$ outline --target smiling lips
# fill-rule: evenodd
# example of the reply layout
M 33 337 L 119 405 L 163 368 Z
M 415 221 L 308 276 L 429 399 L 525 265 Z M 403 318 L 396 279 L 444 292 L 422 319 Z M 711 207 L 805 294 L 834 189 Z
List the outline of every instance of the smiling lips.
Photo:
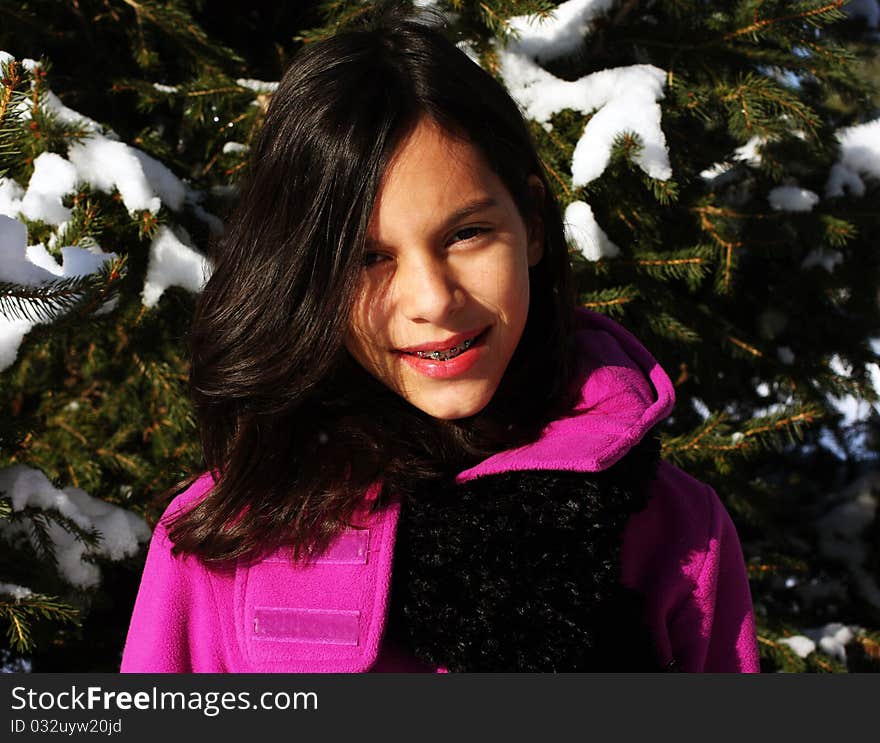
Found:
M 467 373 L 487 352 L 487 339 L 490 330 L 488 326 L 480 332 L 462 334 L 442 343 L 430 344 L 435 346 L 442 345 L 446 349 L 413 352 L 402 350 L 396 352 L 400 359 L 413 370 L 426 377 L 434 379 L 451 379 Z M 464 337 L 464 342 L 449 347 L 449 342 Z
M 426 355 L 435 352 L 449 351 L 463 345 L 466 341 L 475 340 L 487 328 L 480 328 L 472 331 L 457 334 L 441 342 L 433 342 L 407 347 L 402 347 L 396 350 L 402 353 Z

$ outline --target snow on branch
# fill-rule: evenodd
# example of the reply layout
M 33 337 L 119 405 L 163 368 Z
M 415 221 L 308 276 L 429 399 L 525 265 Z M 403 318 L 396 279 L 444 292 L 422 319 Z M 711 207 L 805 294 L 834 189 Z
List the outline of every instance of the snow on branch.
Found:
M 21 222 L 0 214 L 0 282 L 19 285 L 37 287 L 61 278 L 81 277 L 98 272 L 106 262 L 117 259 L 116 253 L 105 253 L 96 247 L 61 247 L 62 261 L 61 266 L 42 244 L 27 246 L 27 227 Z M 19 304 L 26 305 L 17 313 L 0 312 L 0 372 L 14 363 L 21 341 L 34 325 L 57 318 L 59 311 L 52 312 L 38 305 L 41 299 L 19 299 Z M 110 309 L 112 305 L 108 301 L 99 311 Z
M 82 489 L 70 486 L 60 489 L 55 487 L 43 472 L 21 464 L 17 464 L 0 471 L 0 493 L 11 500 L 13 515 L 31 508 L 50 513 L 55 512 L 64 520 L 68 520 L 85 532 L 97 532 L 101 537 L 92 547 L 58 523 L 50 523 L 47 531 L 52 541 L 52 548 L 60 574 L 71 585 L 82 588 L 92 588 L 100 582 L 100 568 L 86 558 L 90 556 L 101 556 L 116 561 L 136 554 L 141 543 L 150 540 L 151 531 L 145 521 L 130 511 L 90 496 Z M 24 532 L 29 540 L 34 538 L 31 530 L 24 528 L 21 523 L 1 523 L 3 535 L 12 536 Z

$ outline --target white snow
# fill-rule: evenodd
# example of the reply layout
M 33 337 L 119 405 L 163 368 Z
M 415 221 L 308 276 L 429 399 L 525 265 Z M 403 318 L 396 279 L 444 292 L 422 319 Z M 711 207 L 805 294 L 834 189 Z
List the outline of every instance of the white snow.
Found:
M 240 153 L 248 151 L 249 147 L 245 144 L 237 142 L 229 141 L 224 144 L 222 150 L 224 154 L 236 153 Z
M 235 81 L 239 86 L 247 88 L 259 94 L 264 93 L 272 93 L 277 89 L 279 82 L 265 81 L 254 79 L 239 78 Z
M 859 197 L 863 196 L 866 189 L 862 177 L 880 178 L 880 117 L 869 122 L 839 130 L 836 136 L 840 144 L 840 158 L 832 167 L 825 188 L 825 197 L 844 196 L 844 186 L 849 190 L 850 194 Z
M 593 19 L 602 14 L 613 4 L 610 0 L 570 0 L 557 7 L 552 15 L 540 22 L 538 15 L 518 16 L 507 20 L 519 37 L 510 35 L 501 46 L 495 41 L 502 77 L 507 89 L 527 116 L 542 124 L 548 122 L 553 113 L 567 108 L 592 115 L 576 145 L 572 161 L 572 182 L 575 187 L 583 186 L 601 175 L 610 160 L 611 145 L 618 134 L 632 131 L 641 138 L 644 148 L 633 160 L 650 176 L 662 180 L 672 177 L 665 137 L 661 128 L 661 111 L 658 101 L 664 97 L 665 71 L 651 65 L 637 65 L 603 70 L 586 75 L 575 81 L 562 80 L 543 69 L 538 63 L 578 50 Z
M 19 187 L 7 185 L 7 178 L 0 185 L 0 212 L 9 216 L 17 216 L 19 212 L 30 219 L 38 219 L 53 225 L 59 225 L 71 217 L 70 209 L 63 207 L 61 200 L 64 195 L 74 192 L 78 183 L 87 183 L 93 187 L 107 193 L 118 190 L 127 209 L 132 214 L 138 210 L 157 212 L 163 203 L 176 212 L 183 206 L 186 193 L 186 186 L 162 163 L 137 149 L 99 134 L 94 134 L 83 141 L 74 143 L 68 150 L 68 160 L 55 153 L 43 153 L 34 160 L 34 173 L 23 196 Z
M 703 421 L 707 420 L 711 414 L 707 405 L 698 397 L 691 397 L 691 405 Z
M 831 622 L 822 627 L 804 630 L 807 635 L 818 647 L 825 654 L 836 659 L 841 663 L 846 663 L 846 654 L 845 645 L 854 639 L 855 633 L 853 628 L 838 622 Z
M 805 658 L 816 650 L 846 665 L 846 645 L 854 640 L 861 628 L 856 625 L 847 625 L 840 622 L 832 622 L 820 627 L 803 629 L 804 633 L 780 639 L 779 643 L 789 646 L 799 657 Z
M 24 196 L 11 186 L 0 187 L 0 212 L 9 216 L 17 216 L 19 212 L 32 219 L 41 219 L 51 224 L 57 224 L 69 218 L 69 211 L 61 206 L 59 198 L 74 191 L 77 184 L 84 183 L 108 193 L 118 190 L 129 213 L 144 209 L 156 212 L 163 203 L 176 212 L 183 206 L 187 188 L 165 165 L 141 151 L 121 142 L 116 134 L 89 118 L 65 106 L 51 90 L 46 90 L 44 99 L 47 110 L 62 122 L 78 125 L 86 129 L 88 137 L 69 146 L 66 159 L 56 153 L 44 153 L 34 160 L 35 172 Z M 25 98 L 22 116 L 31 118 L 33 104 L 30 98 Z
M 705 180 L 713 180 L 717 179 L 715 185 L 721 185 L 731 177 L 733 168 L 736 163 L 742 163 L 754 166 L 760 165 L 761 157 L 758 151 L 758 146 L 763 144 L 767 141 L 764 137 L 754 136 L 743 145 L 736 148 L 731 157 L 732 161 L 725 161 L 714 164 L 699 174 Z
M 782 346 L 777 349 L 777 356 L 781 363 L 788 365 L 794 364 L 795 355 L 789 346 Z
M 33 592 L 27 588 L 19 585 L 8 583 L 0 583 L 0 596 L 6 595 L 11 596 L 17 600 L 25 599 L 33 595 Z
M 71 211 L 62 205 L 62 197 L 74 189 L 76 181 L 76 170 L 71 163 L 55 153 L 44 152 L 34 160 L 34 169 L 20 207 L 22 215 L 32 220 L 39 220 L 52 225 L 58 225 L 70 219 Z
M 617 4 L 615 0 L 569 0 L 558 5 L 550 15 L 542 20 L 538 15 L 524 15 L 508 19 L 508 25 L 511 31 L 518 35 L 517 47 L 519 53 L 527 55 L 542 63 L 558 57 L 574 53 L 582 46 L 584 38 L 592 30 L 593 20 L 607 13 L 610 8 Z
M 839 263 L 843 263 L 843 255 L 839 251 L 832 249 L 819 247 L 814 249 L 807 254 L 800 265 L 803 270 L 815 266 L 821 266 L 829 273 L 833 273 L 835 266 Z
M 880 413 L 880 402 L 870 403 L 863 399 L 852 395 L 846 395 L 842 397 L 826 395 L 828 402 L 843 415 L 842 426 L 849 427 L 868 419 L 873 412 Z M 844 363 L 836 353 L 829 358 L 829 367 L 834 373 L 848 379 L 852 373 L 852 366 Z M 880 396 L 880 366 L 876 363 L 867 363 L 866 367 L 875 392 Z
M 179 239 L 167 226 L 161 226 L 150 246 L 149 263 L 142 296 L 143 304 L 148 307 L 155 306 L 165 289 L 171 286 L 181 286 L 192 292 L 200 292 L 209 277 L 211 269 L 210 262 L 202 255 Z
M 58 228 L 46 241 L 55 250 L 57 236 L 71 217 L 71 210 L 63 206 L 62 199 L 84 184 L 106 193 L 117 191 L 130 215 L 142 209 L 155 213 L 163 206 L 176 212 L 188 207 L 197 218 L 206 223 L 214 238 L 222 234 L 223 222 L 202 206 L 204 194 L 191 188 L 161 162 L 143 152 L 120 141 L 116 134 L 67 107 L 50 91 L 46 91 L 46 105 L 53 114 L 63 121 L 77 124 L 87 129 L 87 137 L 69 146 L 66 158 L 56 153 L 43 153 L 34 160 L 34 172 L 26 190 L 9 178 L 0 178 L 0 215 L 39 220 Z M 0 274 L 10 281 L 37 284 L 54 276 L 70 276 L 93 272 L 102 261 L 115 255 L 102 253 L 97 245 L 77 248 L 61 247 L 64 264 L 61 268 L 43 245 L 26 248 L 25 226 L 15 227 L 6 222 L 0 225 L 0 256 L 4 261 Z M 153 306 L 165 288 L 175 284 L 199 292 L 207 274 L 205 260 L 195 251 L 180 241 L 164 226 L 152 243 L 143 297 L 148 306 Z M 0 317 L 0 371 L 13 363 L 22 339 L 33 323 Z M 273 90 L 278 84 L 242 79 L 237 82 L 259 92 Z M 231 141 L 223 151 L 243 151 L 247 146 Z M 117 302 L 114 298 L 97 310 L 96 315 L 110 311 Z M 171 86 L 156 85 L 158 90 L 172 92 Z M 29 98 L 22 115 L 30 117 Z
M 20 213 L 21 207 L 21 202 L 25 192 L 23 188 L 13 180 L 9 178 L 0 177 L 0 214 L 13 217 Z
M 575 187 L 583 186 L 600 176 L 609 163 L 614 138 L 625 132 L 632 132 L 640 137 L 644 148 L 632 159 L 645 173 L 654 178 L 664 180 L 672 176 L 665 138 L 660 126 L 661 110 L 658 101 L 664 97 L 662 90 L 667 74 L 652 65 L 638 65 L 598 71 L 574 81 L 560 80 L 523 55 L 504 50 L 499 53 L 501 73 L 509 91 L 527 116 L 540 123 L 548 121 L 554 112 L 571 108 L 585 115 L 593 113 L 576 144 L 572 160 L 572 182 Z
M 69 246 L 61 248 L 62 260 L 60 267 L 43 245 L 26 246 L 27 233 L 25 225 L 19 221 L 0 215 L 0 280 L 34 286 L 57 277 L 80 276 L 97 271 L 103 262 L 116 257 L 116 253 L 105 253 L 94 247 L 82 248 Z
M 619 255 L 620 251 L 619 247 L 611 241 L 599 226 L 595 219 L 590 205 L 582 201 L 574 201 L 567 206 L 564 215 L 564 223 L 566 239 L 574 244 L 577 249 L 589 260 L 596 261 L 602 258 L 610 258 Z
M 814 641 L 803 635 L 796 635 L 780 639 L 779 643 L 789 646 L 799 657 L 804 658 L 816 650 L 816 645 Z
M 75 125 L 85 128 L 89 133 L 98 134 L 113 139 L 118 139 L 118 135 L 102 126 L 98 122 L 75 111 L 64 105 L 58 97 L 50 90 L 45 90 L 45 105 L 49 112 L 63 123 Z M 26 107 L 22 112 L 25 118 L 31 118 L 31 99 L 26 99 Z
M 49 529 L 61 575 L 72 585 L 83 588 L 95 587 L 100 581 L 100 571 L 97 565 L 82 559 L 88 554 L 104 556 L 112 560 L 118 560 L 137 553 L 140 543 L 150 540 L 151 532 L 145 521 L 129 511 L 88 495 L 84 490 L 75 487 L 55 488 L 42 471 L 19 464 L 0 470 L 0 491 L 10 498 L 14 512 L 33 506 L 42 510 L 55 510 L 85 530 L 97 529 L 102 537 L 96 548 L 89 550 L 69 532 L 53 522 Z M 34 539 L 27 530 L 29 538 Z
M 159 92 L 169 94 L 178 93 L 178 86 L 171 86 L 158 83 L 153 83 L 153 87 Z
M 838 354 L 833 354 L 829 360 L 829 368 L 836 374 L 846 378 L 850 377 L 852 373 L 852 365 L 844 362 Z
M 74 143 L 68 150 L 68 157 L 76 168 L 80 178 L 91 186 L 107 193 L 118 190 L 126 207 L 131 214 L 139 210 L 148 210 L 154 213 L 158 211 L 163 202 L 176 211 L 182 206 L 185 195 L 185 189 L 181 181 L 162 163 L 122 142 L 114 141 L 98 135 L 81 142 Z
M 0 214 L 0 280 L 31 286 L 37 286 L 46 281 L 61 277 L 82 276 L 97 271 L 104 262 L 115 258 L 116 254 L 102 252 L 98 247 L 61 247 L 62 262 L 60 266 L 43 245 L 27 246 L 27 230 L 22 222 Z M 0 312 L 0 372 L 13 364 L 23 337 L 37 323 L 26 319 L 9 319 Z
M 775 210 L 782 210 L 796 212 L 809 212 L 819 201 L 819 196 L 810 190 L 790 185 L 786 185 L 773 188 L 768 195 L 768 200 L 771 206 Z

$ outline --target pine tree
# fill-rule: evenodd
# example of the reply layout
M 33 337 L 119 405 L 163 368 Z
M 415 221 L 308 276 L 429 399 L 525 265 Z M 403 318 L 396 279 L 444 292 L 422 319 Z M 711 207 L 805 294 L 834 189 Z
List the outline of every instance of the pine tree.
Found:
M 415 14 L 436 25 L 509 88 L 527 116 L 565 216 L 581 304 L 619 319 L 643 341 L 676 382 L 677 408 L 662 430 L 664 456 L 715 487 L 737 524 L 750 572 L 764 670 L 810 671 L 878 670 L 880 603 L 873 592 L 880 569 L 876 460 L 878 394 L 877 201 L 880 149 L 876 63 L 877 4 L 837 0 L 705 2 L 701 0 L 448 2 L 416 3 Z M 0 222 L 0 252 L 16 241 L 21 268 L 26 243 L 90 270 L 47 277 L 34 271 L 0 285 L 0 312 L 29 327 L 0 373 L 0 400 L 11 413 L 0 422 L 0 490 L 7 490 L 0 532 L 0 609 L 9 621 L 9 660 L 30 659 L 35 670 L 114 670 L 142 562 L 132 551 L 149 534 L 132 512 L 152 523 L 164 507 L 155 496 L 201 465 L 195 426 L 186 396 L 182 341 L 194 295 L 210 266 L 200 260 L 235 194 L 235 184 L 278 78 L 295 50 L 360 20 L 379 4 L 346 0 L 293 4 L 252 3 L 249 10 L 217 14 L 199 0 L 85 0 L 68 6 L 39 0 L 0 7 L 0 47 L 16 57 L 3 63 L 0 107 L 0 211 L 28 229 Z M 95 522 L 50 506 L 35 494 L 76 492 L 129 514 L 126 548 L 111 555 Z M 63 533 L 74 535 L 103 572 L 90 584 L 57 560 Z M 102 156 L 94 141 L 128 156 L 141 190 L 94 167 Z M 73 179 L 64 193 L 51 193 L 34 173 Z M 31 481 L 30 496 L 12 494 L 10 484 Z

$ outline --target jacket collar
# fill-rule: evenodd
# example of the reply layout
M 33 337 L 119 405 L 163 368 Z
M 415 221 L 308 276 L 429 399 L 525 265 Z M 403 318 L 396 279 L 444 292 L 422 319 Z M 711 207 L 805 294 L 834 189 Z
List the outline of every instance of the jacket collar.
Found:
M 582 380 L 581 398 L 574 409 L 574 415 L 550 423 L 536 442 L 498 453 L 457 475 L 456 482 L 461 483 L 485 475 L 532 469 L 594 472 L 606 469 L 623 457 L 656 424 L 669 415 L 674 404 L 674 390 L 671 380 L 659 364 L 634 336 L 613 320 L 583 308 L 577 308 L 575 341 L 577 345 L 578 374 Z

